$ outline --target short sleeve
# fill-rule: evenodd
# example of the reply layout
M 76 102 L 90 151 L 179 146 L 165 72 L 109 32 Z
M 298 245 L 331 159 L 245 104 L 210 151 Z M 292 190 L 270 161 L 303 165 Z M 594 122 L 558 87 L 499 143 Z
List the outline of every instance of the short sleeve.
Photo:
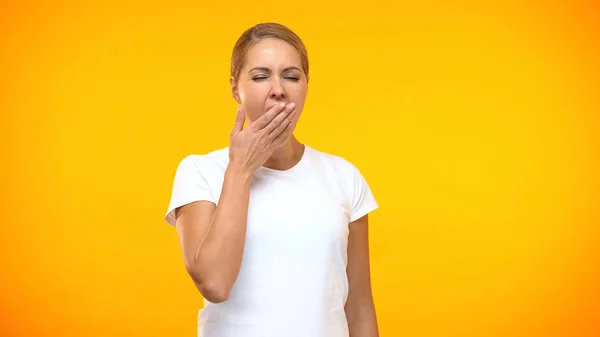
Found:
M 353 184 L 352 209 L 350 219 L 350 223 L 360 218 L 378 208 L 378 205 L 366 180 L 359 170 L 352 164 L 352 186 Z
M 174 211 L 177 208 L 195 201 L 205 200 L 216 203 L 211 193 L 207 182 L 202 173 L 201 166 L 201 156 L 195 155 L 190 155 L 181 160 L 177 168 L 172 186 L 171 196 L 165 217 L 168 224 L 175 226 L 176 221 Z

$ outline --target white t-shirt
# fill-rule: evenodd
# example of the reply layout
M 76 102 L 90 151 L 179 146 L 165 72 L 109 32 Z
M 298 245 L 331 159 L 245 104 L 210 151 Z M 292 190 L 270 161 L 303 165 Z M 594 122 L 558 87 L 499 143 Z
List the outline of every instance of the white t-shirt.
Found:
M 302 159 L 291 169 L 282 171 L 261 167 L 256 171 L 251 185 L 245 246 L 240 272 L 227 300 L 221 303 L 212 303 L 205 299 L 203 308 L 198 312 L 198 337 L 348 337 L 348 326 L 344 309 L 349 290 L 346 271 L 349 224 L 379 207 L 366 181 L 355 166 L 341 157 L 321 152 L 306 145 Z M 229 157 L 229 147 L 204 154 L 191 154 L 180 162 L 175 175 L 171 198 L 165 218 L 170 225 L 175 226 L 174 209 L 194 201 L 205 200 L 218 204 Z

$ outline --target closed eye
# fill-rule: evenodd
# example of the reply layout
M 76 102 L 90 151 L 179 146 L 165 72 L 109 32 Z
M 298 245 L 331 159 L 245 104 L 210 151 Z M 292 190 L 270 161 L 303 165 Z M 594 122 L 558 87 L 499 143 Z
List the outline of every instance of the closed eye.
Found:
M 300 78 L 298 77 L 286 77 L 284 78 L 295 82 L 296 82 L 300 80 Z M 259 77 L 253 77 L 252 80 L 254 81 L 258 81 L 263 80 L 268 78 L 266 77 L 263 76 Z

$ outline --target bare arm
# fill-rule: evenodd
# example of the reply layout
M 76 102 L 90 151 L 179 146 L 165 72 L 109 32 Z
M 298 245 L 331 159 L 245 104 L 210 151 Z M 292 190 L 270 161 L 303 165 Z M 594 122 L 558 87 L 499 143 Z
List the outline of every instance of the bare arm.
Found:
M 176 212 L 177 220 L 176 224 L 183 247 L 185 266 L 195 285 L 205 298 L 214 303 L 222 302 L 227 299 L 239 272 L 244 248 L 251 176 L 246 172 L 230 165 L 226 171 L 218 208 L 209 201 L 196 202 L 183 206 Z
M 239 273 L 244 249 L 250 190 L 253 173 L 267 160 L 276 148 L 284 144 L 293 129 L 292 121 L 295 104 L 285 107 L 276 105 L 246 130 L 241 130 L 245 119 L 243 110 L 239 110 L 235 126 L 232 132 L 228 166 L 226 170 L 218 206 L 208 201 L 198 201 L 179 207 L 175 212 L 178 235 L 184 257 L 185 267 L 198 289 L 207 300 L 216 303 L 226 301 Z
M 349 292 L 348 299 L 345 306 L 345 310 L 349 327 L 350 337 L 379 337 L 376 315 L 371 288 L 368 237 L 368 214 L 351 223 L 348 241 L 348 263 L 347 270 L 349 285 Z

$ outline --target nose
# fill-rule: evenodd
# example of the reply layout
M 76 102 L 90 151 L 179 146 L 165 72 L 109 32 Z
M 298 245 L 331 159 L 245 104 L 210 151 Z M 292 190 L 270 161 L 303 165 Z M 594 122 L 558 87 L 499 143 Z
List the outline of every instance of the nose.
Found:
M 270 94 L 270 98 L 277 101 L 286 99 L 286 93 L 284 88 L 279 80 L 275 80 Z

